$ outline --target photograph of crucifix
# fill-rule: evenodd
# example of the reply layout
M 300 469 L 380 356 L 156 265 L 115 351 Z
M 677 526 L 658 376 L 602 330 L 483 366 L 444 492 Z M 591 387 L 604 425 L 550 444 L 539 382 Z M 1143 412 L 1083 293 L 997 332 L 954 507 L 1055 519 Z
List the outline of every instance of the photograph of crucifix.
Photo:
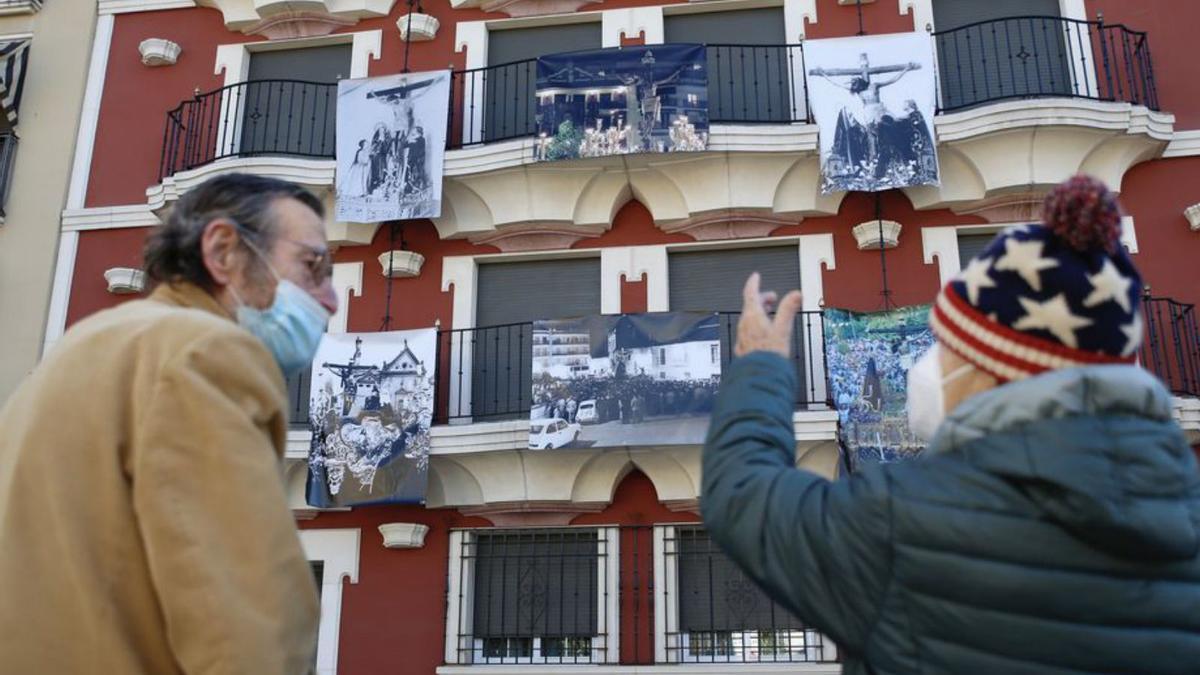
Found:
M 337 129 L 337 220 L 344 222 L 372 222 L 438 217 L 441 209 L 441 177 L 447 124 L 446 120 L 449 92 L 449 72 L 402 74 L 368 79 L 344 80 L 339 83 Z
M 819 131 L 823 194 L 844 191 L 879 191 L 910 186 L 938 184 L 938 167 L 933 120 L 936 107 L 935 75 L 928 35 L 913 33 L 806 41 L 805 64 L 812 109 Z
M 703 45 L 670 44 L 651 47 L 595 50 L 543 56 L 538 59 L 536 124 L 538 132 L 533 158 L 539 161 L 596 157 L 637 153 L 702 151 L 707 148 L 708 136 L 707 61 Z
M 323 508 L 379 503 L 419 503 L 424 499 L 429 455 L 429 431 L 432 422 L 436 344 L 436 329 L 423 329 L 363 334 L 326 334 L 313 364 L 309 408 L 311 436 L 307 498 L 310 505 Z

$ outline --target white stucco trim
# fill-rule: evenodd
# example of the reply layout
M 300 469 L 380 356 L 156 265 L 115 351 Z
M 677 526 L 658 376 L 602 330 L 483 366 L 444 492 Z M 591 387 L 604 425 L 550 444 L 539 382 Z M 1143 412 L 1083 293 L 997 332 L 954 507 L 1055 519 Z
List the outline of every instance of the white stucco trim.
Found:
M 62 211 L 62 228 L 63 232 L 146 227 L 158 226 L 161 222 L 147 204 L 132 204 L 127 205 L 70 209 Z
M 912 14 L 913 19 L 914 31 L 926 30 L 927 26 L 931 31 L 934 27 L 934 22 L 932 6 L 932 0 L 898 0 L 899 14 L 904 15 Z
M 317 675 L 336 675 L 341 615 L 343 579 L 347 577 L 352 584 L 358 584 L 360 547 L 360 529 L 309 529 L 298 532 L 308 561 L 320 561 L 324 563 L 321 586 L 321 602 L 316 671 Z
M 100 16 L 163 10 L 192 8 L 197 6 L 195 0 L 98 0 L 98 12 Z
M 338 311 L 330 318 L 328 333 L 345 333 L 347 329 L 349 301 L 352 296 L 361 298 L 362 292 L 362 282 L 364 265 L 361 261 L 352 263 L 334 263 L 331 280 L 338 302 Z
M 1059 0 L 1059 6 L 1060 16 L 1067 19 L 1084 20 L 1088 20 L 1085 3 L 1085 0 Z
M 67 231 L 60 233 L 55 272 L 42 352 L 44 356 L 65 331 L 79 237 L 79 232 Z
M 940 286 L 944 286 L 958 275 L 961 270 L 958 237 L 965 234 L 997 233 L 1008 227 L 1021 224 L 1016 222 L 1009 223 L 994 223 L 967 225 L 931 227 L 922 228 L 923 261 L 926 265 L 938 263 Z M 1122 229 L 1120 241 L 1130 255 L 1138 254 L 1139 250 L 1134 216 L 1127 216 L 1122 217 Z
M 784 9 L 785 39 L 788 44 L 798 43 L 806 38 L 805 18 L 810 23 L 818 23 L 817 0 L 784 0 Z
M 667 270 L 667 247 L 662 244 L 648 246 L 614 247 L 601 249 L 601 314 L 621 314 L 621 283 L 623 278 L 627 281 L 640 281 L 644 275 L 647 282 L 647 312 L 667 311 L 669 302 Z
M 1174 135 L 1163 154 L 1163 158 L 1169 158 L 1195 156 L 1200 155 L 1200 129 L 1195 129 L 1191 130 L 1179 130 L 1175 131 Z
M 620 47 L 622 34 L 628 38 L 635 38 L 644 33 L 645 44 L 661 44 L 666 40 L 662 6 L 651 6 L 602 11 L 602 47 Z
M 824 306 L 823 271 L 836 269 L 836 260 L 834 250 L 834 242 L 832 233 L 804 235 L 799 236 L 799 247 L 801 282 L 801 291 L 803 295 L 802 310 L 807 311 L 820 311 Z M 810 362 L 810 367 L 806 368 L 807 390 L 816 394 L 812 398 L 818 401 L 828 400 L 830 394 L 826 384 L 825 361 L 821 358 L 812 358 Z M 812 354 L 825 354 L 823 324 L 817 321 L 815 326 L 810 327 L 805 344 L 811 345 Z M 824 408 L 823 404 L 814 403 L 810 406 Z
M 114 27 L 114 18 L 110 15 L 98 17 L 81 113 L 80 125 L 77 133 L 75 151 L 66 205 L 66 209 L 78 209 L 84 207 L 90 174 L 101 103 Z
M 921 229 L 924 264 L 938 264 L 939 276 L 939 287 L 943 287 L 961 271 L 958 249 L 958 228 L 954 226 L 944 226 L 940 227 L 927 227 Z

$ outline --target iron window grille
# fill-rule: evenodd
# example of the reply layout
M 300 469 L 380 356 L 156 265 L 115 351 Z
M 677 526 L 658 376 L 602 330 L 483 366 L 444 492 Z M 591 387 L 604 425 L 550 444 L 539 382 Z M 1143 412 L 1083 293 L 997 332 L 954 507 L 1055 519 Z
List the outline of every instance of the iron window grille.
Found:
M 619 561 L 617 528 L 540 528 L 536 529 L 500 529 L 455 531 L 451 533 L 447 609 L 446 662 L 452 664 L 581 664 L 618 662 L 618 569 Z
M 837 648 L 831 640 L 809 627 L 769 597 L 718 549 L 701 526 L 659 526 L 655 531 L 655 558 L 661 582 L 656 585 L 656 662 L 667 663 L 830 663 L 837 661 Z

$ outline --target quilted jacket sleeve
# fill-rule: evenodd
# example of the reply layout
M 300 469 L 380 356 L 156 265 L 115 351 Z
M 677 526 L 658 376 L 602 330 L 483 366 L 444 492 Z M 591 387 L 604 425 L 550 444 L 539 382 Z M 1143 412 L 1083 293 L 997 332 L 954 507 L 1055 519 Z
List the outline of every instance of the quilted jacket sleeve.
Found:
M 703 456 L 702 514 L 711 536 L 772 597 L 795 613 L 801 620 L 833 638 L 844 649 L 860 653 L 877 615 L 890 570 L 888 488 L 883 472 L 833 482 L 793 466 L 796 443 L 793 426 L 795 379 L 793 366 L 779 355 L 757 352 L 735 360 L 727 370 L 714 412 Z

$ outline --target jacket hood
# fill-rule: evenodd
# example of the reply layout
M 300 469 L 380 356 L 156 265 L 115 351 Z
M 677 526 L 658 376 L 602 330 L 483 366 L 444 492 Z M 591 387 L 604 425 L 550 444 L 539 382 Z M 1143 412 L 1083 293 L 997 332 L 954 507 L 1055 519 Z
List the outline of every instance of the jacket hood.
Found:
M 1200 476 L 1194 454 L 1171 416 L 1171 397 L 1154 376 L 1135 366 L 1099 366 L 1055 371 L 1002 386 L 969 399 L 952 412 L 929 446 L 929 453 L 959 453 L 971 464 L 1014 483 L 1052 519 L 1087 544 L 1126 559 L 1173 560 L 1195 557 L 1200 549 Z

